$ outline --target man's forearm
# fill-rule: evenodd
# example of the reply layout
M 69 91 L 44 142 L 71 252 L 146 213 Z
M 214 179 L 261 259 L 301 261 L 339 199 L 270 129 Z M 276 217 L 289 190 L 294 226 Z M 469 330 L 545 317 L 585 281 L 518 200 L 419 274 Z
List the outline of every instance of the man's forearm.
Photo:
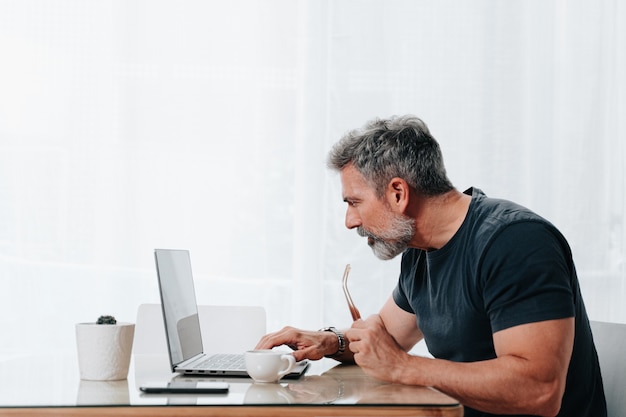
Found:
M 557 414 L 560 407 L 563 391 L 557 375 L 531 373 L 524 358 L 509 356 L 486 361 L 467 363 L 459 363 L 443 360 L 412 356 L 405 365 L 395 371 L 392 380 L 399 383 L 417 385 L 431 386 L 457 399 L 466 406 L 479 410 L 496 414 L 529 414 L 543 416 L 553 416 Z

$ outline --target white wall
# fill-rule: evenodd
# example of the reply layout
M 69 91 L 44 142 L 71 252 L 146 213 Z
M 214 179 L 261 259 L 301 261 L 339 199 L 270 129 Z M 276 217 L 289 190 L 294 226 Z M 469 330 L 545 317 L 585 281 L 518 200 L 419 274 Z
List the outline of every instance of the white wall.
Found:
M 62 351 L 74 349 L 73 324 L 113 313 L 122 321 L 133 321 L 138 304 L 159 301 L 151 250 L 159 246 L 191 249 L 199 303 L 261 305 L 267 309 L 270 330 L 289 324 L 314 328 L 324 325 L 346 326 L 351 321 L 338 284 L 345 264 L 351 263 L 353 296 L 363 314 L 375 312 L 394 286 L 399 262 L 379 262 L 355 232 L 345 230 L 338 178 L 325 169 L 325 154 L 340 135 L 374 117 L 413 112 L 424 119 L 441 143 L 450 175 L 458 188 L 478 186 L 490 195 L 513 199 L 549 218 L 564 232 L 573 249 L 591 318 L 626 322 L 625 219 L 626 9 L 619 1 L 410 1 L 406 0 L 330 1 L 69 1 L 0 0 L 0 323 L 5 335 L 0 340 L 0 358 L 45 348 Z

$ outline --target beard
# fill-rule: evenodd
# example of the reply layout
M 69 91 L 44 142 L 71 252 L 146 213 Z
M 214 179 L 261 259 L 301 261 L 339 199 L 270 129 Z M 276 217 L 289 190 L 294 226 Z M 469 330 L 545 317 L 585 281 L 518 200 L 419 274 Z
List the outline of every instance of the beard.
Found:
M 388 260 L 392 259 L 406 250 L 410 241 L 414 237 L 415 220 L 409 217 L 392 213 L 389 219 L 390 226 L 388 230 L 377 233 L 373 233 L 362 226 L 357 227 L 357 232 L 360 236 L 368 238 L 368 244 L 372 249 L 373 253 L 381 260 Z

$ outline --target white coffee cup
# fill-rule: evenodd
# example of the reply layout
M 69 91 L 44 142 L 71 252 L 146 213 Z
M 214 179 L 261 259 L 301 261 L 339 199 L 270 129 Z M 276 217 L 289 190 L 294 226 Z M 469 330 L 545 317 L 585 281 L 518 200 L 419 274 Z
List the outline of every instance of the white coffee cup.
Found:
M 276 382 L 285 375 L 292 371 L 296 364 L 295 358 L 289 353 L 271 350 L 253 350 L 245 352 L 245 362 L 247 372 L 254 381 L 267 383 Z

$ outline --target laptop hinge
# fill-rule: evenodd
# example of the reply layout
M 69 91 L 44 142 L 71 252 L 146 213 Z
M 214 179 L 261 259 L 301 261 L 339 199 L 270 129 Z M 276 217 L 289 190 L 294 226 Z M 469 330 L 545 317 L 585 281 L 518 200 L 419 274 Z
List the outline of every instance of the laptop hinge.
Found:
M 202 353 L 199 353 L 191 358 L 180 363 L 175 366 L 175 368 L 188 368 L 195 362 L 202 358 L 206 357 L 206 355 Z

